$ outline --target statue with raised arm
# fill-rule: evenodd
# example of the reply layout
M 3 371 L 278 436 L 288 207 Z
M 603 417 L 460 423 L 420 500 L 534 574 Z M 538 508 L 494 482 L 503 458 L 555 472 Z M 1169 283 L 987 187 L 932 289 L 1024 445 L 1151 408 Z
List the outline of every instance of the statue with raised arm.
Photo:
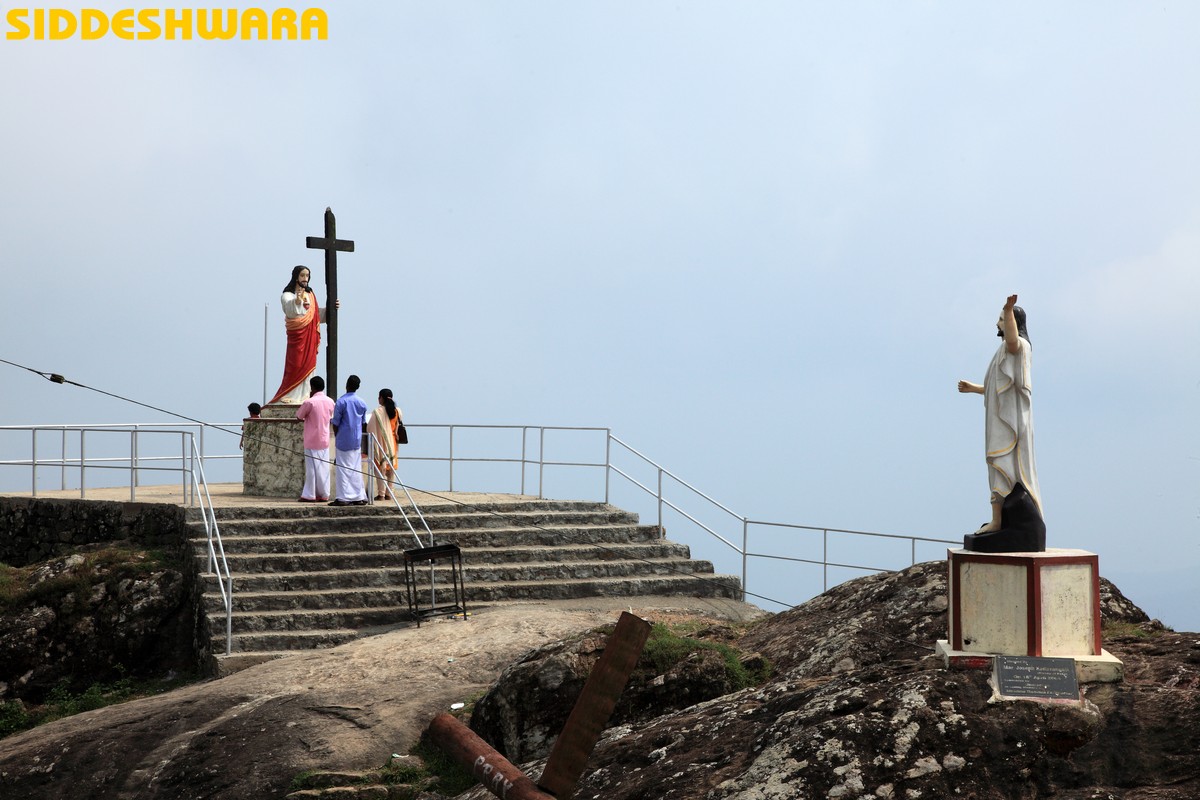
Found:
M 1031 346 L 1028 335 L 1025 311 L 1016 305 L 1016 294 L 1007 298 L 997 322 L 997 335 L 1003 339 L 991 361 L 982 385 L 959 380 L 958 392 L 983 394 L 985 411 L 985 452 L 990 490 L 991 519 L 967 539 L 966 548 L 996 552 L 1045 549 L 1045 528 L 1042 518 L 1042 502 L 1036 469 L 1032 412 Z M 999 537 L 999 533 L 1012 533 L 1015 537 Z

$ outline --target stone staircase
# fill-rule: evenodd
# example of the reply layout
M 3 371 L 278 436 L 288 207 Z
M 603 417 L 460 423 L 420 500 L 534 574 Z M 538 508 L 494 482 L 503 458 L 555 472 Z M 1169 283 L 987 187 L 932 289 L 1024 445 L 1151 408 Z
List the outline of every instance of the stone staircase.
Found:
M 393 505 L 335 507 L 299 504 L 292 506 L 221 508 L 217 519 L 234 584 L 232 655 L 260 656 L 336 645 L 386 626 L 413 621 L 409 611 L 401 551 L 430 544 L 410 507 L 405 508 L 423 538 L 419 545 Z M 656 526 L 638 525 L 638 516 L 600 502 L 525 500 L 467 505 L 448 503 L 422 509 L 436 542 L 461 547 L 467 610 L 504 601 L 613 596 L 667 595 L 740 598 L 739 579 L 714 573 L 711 562 L 691 560 L 688 547 L 665 540 Z M 224 653 L 225 615 L 215 575 L 204 572 L 205 595 L 215 653 Z M 452 603 L 449 566 L 434 568 L 438 606 Z M 201 571 L 208 569 L 203 524 L 194 520 L 189 523 Z M 418 569 L 421 606 L 429 606 L 429 566 Z

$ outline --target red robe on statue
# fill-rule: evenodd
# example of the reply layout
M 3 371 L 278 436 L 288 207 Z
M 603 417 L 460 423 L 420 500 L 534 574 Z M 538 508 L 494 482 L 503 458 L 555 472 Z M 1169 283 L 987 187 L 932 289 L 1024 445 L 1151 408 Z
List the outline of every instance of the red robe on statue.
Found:
M 316 369 L 318 347 L 320 342 L 320 328 L 321 316 L 315 294 L 309 291 L 306 296 L 310 302 L 303 315 L 286 319 L 287 343 L 284 373 L 279 389 L 269 403 L 275 403 L 304 383 Z

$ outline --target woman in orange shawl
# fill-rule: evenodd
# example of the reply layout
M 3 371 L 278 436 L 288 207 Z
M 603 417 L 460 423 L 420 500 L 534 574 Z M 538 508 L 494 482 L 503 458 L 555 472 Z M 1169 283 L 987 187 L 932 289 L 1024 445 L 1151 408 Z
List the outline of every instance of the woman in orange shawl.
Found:
M 374 499 L 379 500 L 392 498 L 391 485 L 395 478 L 398 461 L 397 455 L 398 427 L 402 418 L 400 411 L 394 402 L 392 390 L 385 388 L 380 390 L 378 398 L 379 405 L 372 413 L 367 423 L 367 431 L 375 438 L 375 464 L 379 475 L 383 475 L 384 481 Z

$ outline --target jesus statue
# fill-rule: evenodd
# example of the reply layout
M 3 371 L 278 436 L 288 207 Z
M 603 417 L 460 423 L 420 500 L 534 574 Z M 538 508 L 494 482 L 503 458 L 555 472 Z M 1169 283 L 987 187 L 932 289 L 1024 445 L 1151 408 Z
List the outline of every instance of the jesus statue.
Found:
M 294 405 L 300 405 L 308 396 L 309 378 L 316 372 L 317 352 L 320 341 L 320 324 L 324 322 L 324 309 L 320 309 L 315 295 L 309 286 L 311 272 L 306 266 L 298 265 L 293 268 L 291 279 L 283 291 L 281 301 L 284 313 L 287 338 L 284 373 L 280 387 L 268 404 L 280 403 Z M 335 307 L 340 308 L 340 301 L 335 300 Z
M 1017 298 L 1015 294 L 1007 298 L 997 322 L 997 335 L 1003 339 L 988 368 L 983 386 L 963 380 L 958 383 L 958 392 L 984 394 L 985 418 L 985 451 L 990 487 L 991 521 L 982 526 L 977 533 L 986 533 L 999 530 L 1002 523 L 1001 514 L 1004 501 L 1018 483 L 1023 485 L 1041 516 L 1042 504 L 1034 454 L 1034 432 L 1032 414 L 1031 343 L 1028 336 L 1025 311 L 1016 305 Z

